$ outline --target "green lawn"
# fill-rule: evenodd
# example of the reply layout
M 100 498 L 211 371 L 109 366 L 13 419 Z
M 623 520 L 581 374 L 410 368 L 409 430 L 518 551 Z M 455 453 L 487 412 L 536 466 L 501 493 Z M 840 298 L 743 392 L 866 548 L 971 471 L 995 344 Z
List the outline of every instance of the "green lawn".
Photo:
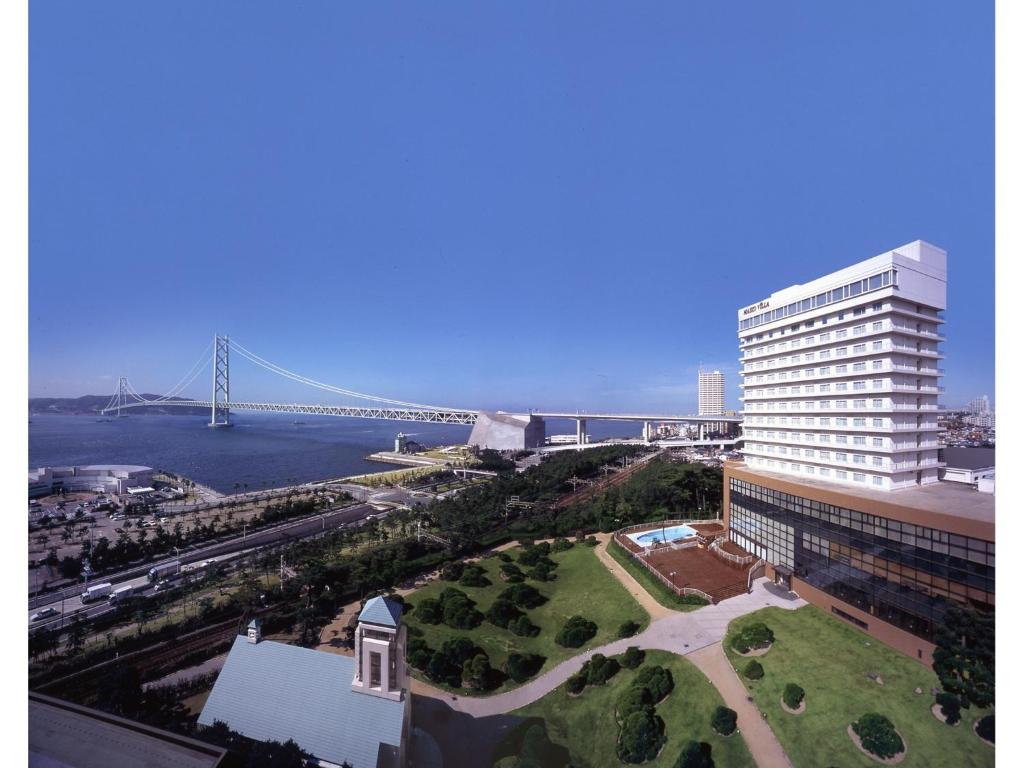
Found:
M 683 602 L 683 598 L 667 587 L 612 539 L 607 546 L 608 553 L 634 577 L 658 603 L 665 607 L 682 612 L 692 611 L 703 606 L 696 604 Z
M 866 712 L 878 712 L 888 717 L 904 738 L 909 750 L 901 768 L 971 768 L 994 765 L 994 750 L 975 736 L 972 729 L 973 721 L 989 711 L 967 710 L 960 725 L 952 728 L 936 720 L 929 710 L 934 701 L 929 691 L 939 683 L 931 669 L 878 642 L 866 634 L 810 605 L 792 612 L 768 607 L 733 622 L 729 631 L 750 621 L 763 621 L 774 631 L 775 641 L 768 653 L 758 659 L 766 673 L 760 681 L 743 680 L 797 768 L 819 768 L 826 766 L 866 768 L 879 765 L 858 752 L 846 733 L 847 725 Z M 798 716 L 788 715 L 778 705 L 783 688 L 787 682 L 795 682 L 806 690 L 806 711 Z M 741 669 L 747 660 L 726 649 L 733 665 Z M 866 677 L 870 673 L 882 676 L 882 686 Z M 916 686 L 925 691 L 921 696 L 914 693 Z
M 716 689 L 694 665 L 683 657 L 660 651 L 648 651 L 643 666 L 655 664 L 671 669 L 675 686 L 667 698 L 657 706 L 657 713 L 664 721 L 668 741 L 657 758 L 645 766 L 673 766 L 686 742 L 692 739 L 711 743 L 714 764 L 723 768 L 743 768 L 755 765 L 739 732 L 727 738 L 718 735 L 711 729 L 710 720 L 714 708 L 723 703 Z M 624 689 L 630 686 L 637 671 L 623 668 L 604 686 L 587 687 L 579 698 L 568 698 L 564 684 L 536 702 L 513 713 L 525 717 L 539 717 L 545 720 L 550 739 L 569 748 L 575 763 L 594 768 L 623 765 L 616 756 L 617 725 L 614 715 L 615 702 Z
M 493 667 L 501 667 L 511 652 L 540 654 L 548 658 L 539 674 L 560 662 L 583 651 L 616 640 L 619 626 L 630 619 L 645 629 L 649 621 L 646 612 L 600 562 L 592 548 L 577 544 L 572 549 L 550 555 L 558 565 L 554 572 L 557 577 L 554 581 L 540 583 L 528 578 L 525 583 L 535 586 L 549 601 L 524 613 L 540 628 L 539 634 L 533 638 L 520 637 L 485 620 L 474 630 L 456 630 L 442 624 L 432 625 L 419 622 L 415 610 L 406 619 L 408 625 L 421 628 L 428 645 L 438 651 L 445 640 L 464 635 L 484 649 Z M 500 592 L 510 586 L 497 575 L 502 561 L 495 556 L 481 561 L 491 582 L 490 586 L 478 588 L 461 586 L 457 582 L 435 581 L 408 596 L 406 600 L 414 605 L 425 598 L 436 598 L 445 587 L 460 589 L 476 602 L 477 609 L 485 613 Z M 596 636 L 581 649 L 563 648 L 554 642 L 555 635 L 569 617 L 577 614 L 596 622 L 598 629 Z M 515 683 L 508 681 L 499 691 L 515 687 Z M 521 549 L 507 550 L 514 560 Z

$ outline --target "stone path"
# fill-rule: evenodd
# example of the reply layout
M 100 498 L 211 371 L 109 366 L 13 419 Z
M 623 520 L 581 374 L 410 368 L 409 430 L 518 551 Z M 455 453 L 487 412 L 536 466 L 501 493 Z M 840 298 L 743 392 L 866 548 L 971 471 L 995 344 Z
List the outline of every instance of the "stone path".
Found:
M 476 717 L 487 717 L 509 712 L 536 701 L 563 683 L 596 653 L 615 655 L 624 652 L 629 645 L 686 655 L 720 642 L 724 638 L 727 626 L 734 619 L 767 606 L 793 610 L 806 604 L 801 598 L 776 588 L 766 579 L 755 580 L 752 592 L 686 613 L 671 612 L 669 616 L 654 620 L 646 630 L 638 635 L 588 650 L 557 665 L 519 688 L 500 694 L 484 697 L 457 696 L 416 679 L 412 680 L 412 693 L 445 701 L 453 710 Z
M 732 666 L 720 642 L 695 650 L 689 658 L 714 685 L 722 697 L 727 707 L 736 711 L 738 729 L 759 768 L 792 768 L 792 764 L 775 735 L 755 704 L 748 700 L 748 692 Z

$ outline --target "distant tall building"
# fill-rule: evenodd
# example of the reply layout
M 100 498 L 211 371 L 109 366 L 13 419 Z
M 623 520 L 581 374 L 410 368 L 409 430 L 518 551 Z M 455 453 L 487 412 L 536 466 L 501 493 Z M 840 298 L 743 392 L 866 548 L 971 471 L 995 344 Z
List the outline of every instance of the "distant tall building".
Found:
M 990 410 L 989 400 L 987 395 L 983 395 L 970 401 L 967 407 L 967 411 L 972 414 L 981 414 L 988 413 Z
M 725 389 L 724 376 L 719 370 L 711 371 L 699 370 L 698 415 L 723 415 L 725 408 Z

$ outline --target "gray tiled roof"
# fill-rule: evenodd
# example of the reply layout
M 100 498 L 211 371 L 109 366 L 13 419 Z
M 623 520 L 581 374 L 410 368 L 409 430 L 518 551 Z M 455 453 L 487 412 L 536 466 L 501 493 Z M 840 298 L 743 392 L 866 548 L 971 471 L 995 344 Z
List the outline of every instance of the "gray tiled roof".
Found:
M 250 643 L 245 636 L 238 636 L 197 722 L 207 726 L 220 719 L 234 730 L 253 739 L 285 741 L 291 738 L 301 747 L 318 758 L 341 765 L 346 760 L 355 768 L 375 768 L 381 743 L 399 747 L 401 740 L 405 703 L 351 690 L 355 661 L 350 657 L 269 641 Z
M 378 595 L 367 602 L 359 616 L 358 621 L 393 627 L 397 627 L 403 610 L 401 604 Z

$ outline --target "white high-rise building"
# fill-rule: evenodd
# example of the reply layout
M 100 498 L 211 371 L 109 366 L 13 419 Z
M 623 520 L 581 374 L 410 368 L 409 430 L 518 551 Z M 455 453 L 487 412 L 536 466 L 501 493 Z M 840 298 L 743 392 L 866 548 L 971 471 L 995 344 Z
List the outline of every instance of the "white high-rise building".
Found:
M 705 371 L 701 369 L 698 375 L 698 415 L 723 415 L 725 407 L 725 388 L 724 375 L 719 371 Z
M 791 286 L 738 311 L 744 410 L 743 432 L 745 460 L 751 467 L 888 491 L 938 482 L 938 402 L 942 335 L 938 332 L 946 302 L 946 252 L 925 242 L 916 241 L 802 285 Z

